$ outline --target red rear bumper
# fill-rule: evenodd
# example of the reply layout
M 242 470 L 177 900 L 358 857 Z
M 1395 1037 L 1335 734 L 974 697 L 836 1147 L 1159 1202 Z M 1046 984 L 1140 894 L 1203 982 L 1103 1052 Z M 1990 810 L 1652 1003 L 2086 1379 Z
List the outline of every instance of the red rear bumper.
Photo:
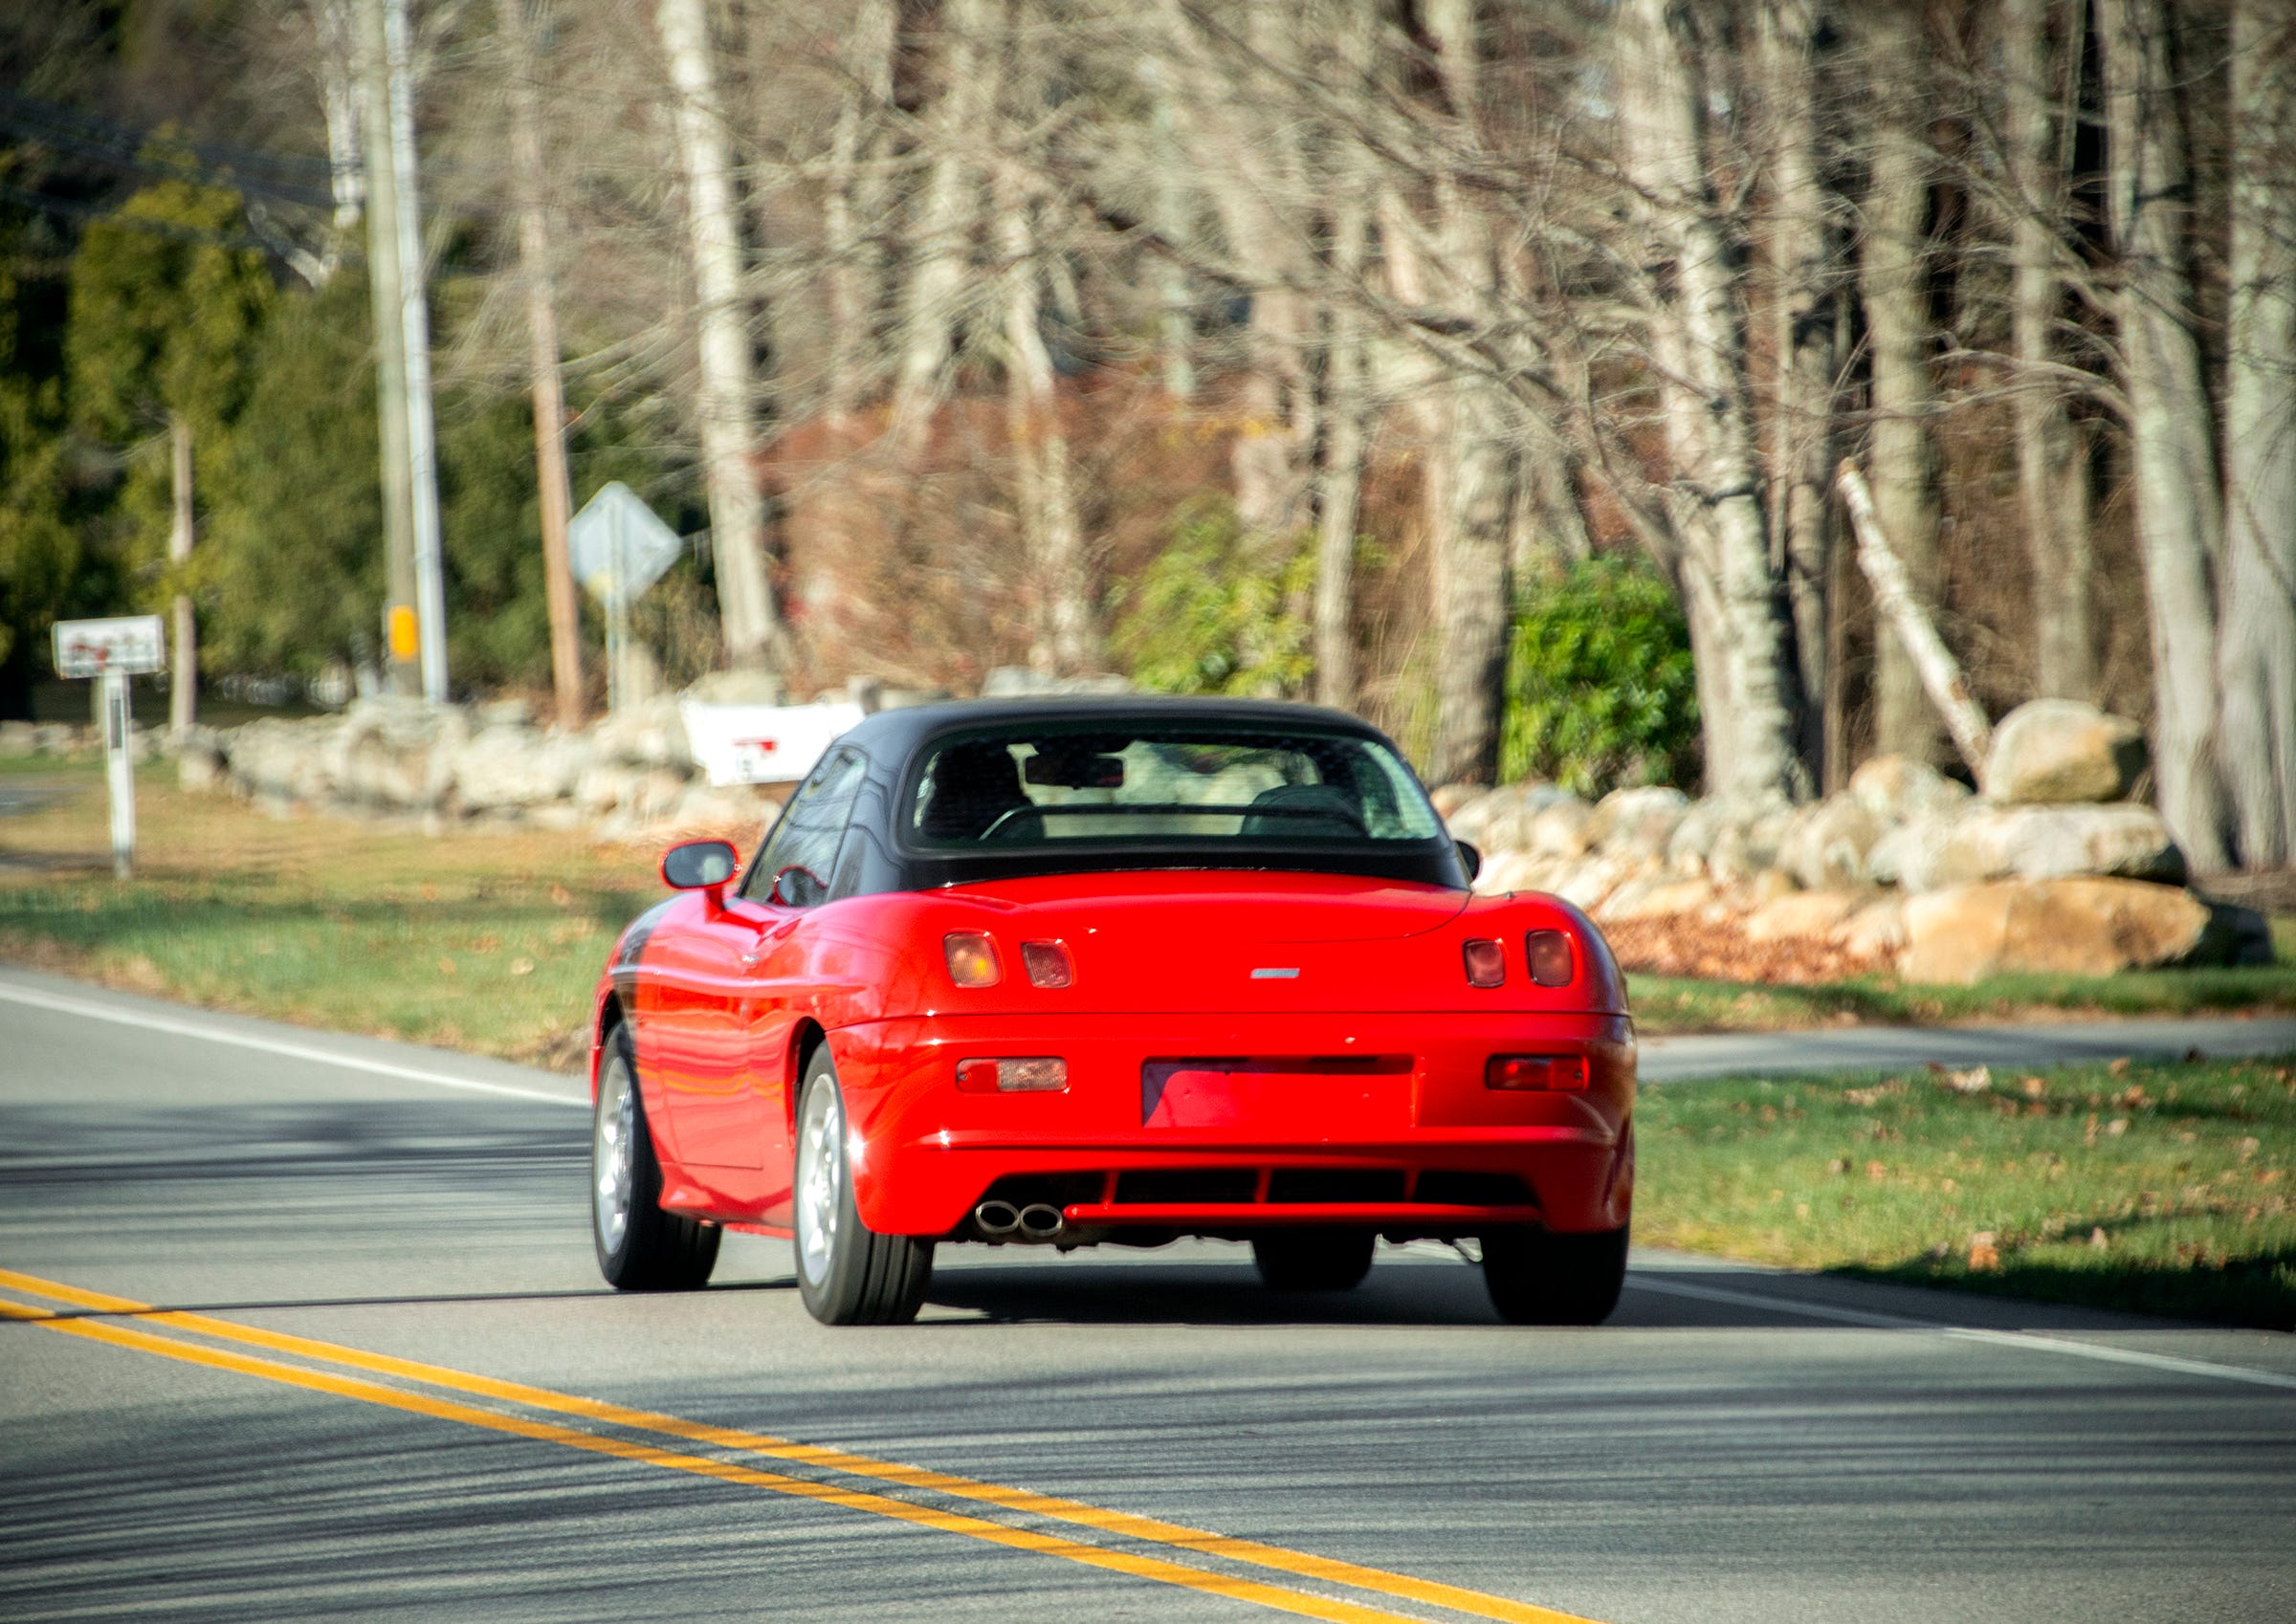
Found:
M 984 1017 L 899 1020 L 843 1028 L 831 1036 L 855 1143 L 855 1195 L 863 1220 L 879 1233 L 951 1234 L 999 1179 L 1055 1177 L 1071 1225 L 1228 1234 L 1279 1223 L 1358 1223 L 1401 1233 L 1472 1234 L 1480 1227 L 1536 1221 L 1559 1231 L 1606 1230 L 1624 1224 L 1631 1197 L 1634 1064 L 1629 1022 L 1609 1015 L 1378 1014 Z M 955 1069 L 964 1059 L 1059 1056 L 1069 1067 L 1065 1093 L 960 1093 Z M 1582 1092 L 1500 1091 L 1485 1086 L 1486 1063 L 1495 1054 L 1586 1055 L 1590 1084 Z M 1175 1060 L 1278 1061 L 1277 1066 L 1245 1067 L 1228 1095 L 1217 1069 L 1181 1074 L 1194 1095 L 1161 1093 Z

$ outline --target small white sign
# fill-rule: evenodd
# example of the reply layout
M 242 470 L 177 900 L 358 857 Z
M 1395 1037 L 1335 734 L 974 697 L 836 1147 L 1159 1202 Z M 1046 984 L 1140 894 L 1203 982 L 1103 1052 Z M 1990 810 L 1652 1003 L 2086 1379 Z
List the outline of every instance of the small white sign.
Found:
M 600 489 L 574 518 L 569 527 L 570 566 L 578 581 L 603 603 L 612 604 L 618 595 L 624 604 L 635 602 L 665 573 L 683 549 L 684 542 L 627 486 L 616 480 Z
M 686 700 L 680 707 L 692 751 L 713 785 L 795 782 L 806 778 L 835 739 L 864 718 L 861 706 L 848 702 L 784 707 L 711 704 Z
M 112 670 L 135 675 L 159 671 L 166 667 L 165 634 L 161 616 L 141 616 L 55 622 L 53 630 L 55 669 L 64 678 L 94 678 Z

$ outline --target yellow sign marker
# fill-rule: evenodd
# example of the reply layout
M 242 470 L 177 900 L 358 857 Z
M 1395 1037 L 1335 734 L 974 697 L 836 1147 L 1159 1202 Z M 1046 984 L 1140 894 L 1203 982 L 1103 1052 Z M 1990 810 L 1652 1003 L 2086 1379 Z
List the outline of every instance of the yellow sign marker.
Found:
M 420 651 L 419 626 L 415 611 L 410 605 L 395 604 L 390 607 L 388 615 L 388 639 L 391 657 L 398 662 L 411 662 L 417 659 Z

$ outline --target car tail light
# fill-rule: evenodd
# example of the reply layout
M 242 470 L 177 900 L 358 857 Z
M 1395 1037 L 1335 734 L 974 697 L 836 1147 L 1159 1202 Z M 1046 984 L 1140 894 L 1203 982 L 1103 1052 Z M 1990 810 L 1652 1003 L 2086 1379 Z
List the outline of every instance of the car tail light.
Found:
M 1552 988 L 1569 986 L 1574 977 L 1574 957 L 1569 933 L 1557 930 L 1536 930 L 1527 933 L 1525 939 L 1526 958 L 1532 979 L 1535 985 Z
M 955 1074 L 959 1090 L 979 1093 L 1012 1092 L 1065 1091 L 1068 1085 L 1066 1060 L 1055 1056 L 1013 1059 L 977 1059 L 960 1062 Z
M 1578 1091 L 1588 1086 L 1587 1061 L 1581 1056 L 1492 1056 L 1486 1064 L 1486 1086 L 1496 1089 Z
M 944 951 L 948 971 L 955 984 L 961 988 L 985 988 L 997 986 L 1001 980 L 1001 967 L 993 940 L 983 933 L 959 932 L 944 935 Z
M 1072 962 L 1063 942 L 1053 941 L 1024 941 L 1020 949 L 1029 981 L 1037 988 L 1068 988 L 1073 980 Z
M 1504 953 L 1500 941 L 1474 938 L 1464 943 L 1464 959 L 1467 977 L 1470 985 L 1479 988 L 1492 988 L 1503 984 L 1505 977 Z

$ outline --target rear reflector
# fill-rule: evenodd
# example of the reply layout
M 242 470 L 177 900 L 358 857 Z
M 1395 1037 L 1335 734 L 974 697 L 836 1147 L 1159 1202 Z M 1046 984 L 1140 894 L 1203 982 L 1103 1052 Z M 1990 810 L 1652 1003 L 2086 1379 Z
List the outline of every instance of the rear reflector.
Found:
M 1035 987 L 1052 989 L 1069 987 L 1073 979 L 1072 964 L 1065 945 L 1059 941 L 1023 941 L 1021 948 L 1025 968 L 1029 980 Z
M 1486 1086 L 1496 1089 L 1575 1091 L 1586 1088 L 1589 1075 L 1583 1056 L 1492 1056 L 1486 1064 Z
M 1056 1057 L 1011 1059 L 978 1059 L 960 1062 L 956 1071 L 957 1087 L 961 1091 L 980 1093 L 1004 1092 L 1063 1091 L 1067 1088 L 1066 1060 Z
M 1465 942 L 1463 952 L 1467 977 L 1470 985 L 1479 988 L 1493 988 L 1502 984 L 1506 977 L 1502 944 L 1495 940 L 1475 939 Z
M 1001 979 L 1001 968 L 993 941 L 984 933 L 958 932 L 944 935 L 944 953 L 949 973 L 957 987 L 976 989 L 997 986 Z
M 1528 933 L 1525 939 L 1526 957 L 1532 979 L 1535 984 L 1546 987 L 1564 987 L 1572 982 L 1574 970 L 1572 946 L 1568 933 L 1553 930 L 1540 930 Z

